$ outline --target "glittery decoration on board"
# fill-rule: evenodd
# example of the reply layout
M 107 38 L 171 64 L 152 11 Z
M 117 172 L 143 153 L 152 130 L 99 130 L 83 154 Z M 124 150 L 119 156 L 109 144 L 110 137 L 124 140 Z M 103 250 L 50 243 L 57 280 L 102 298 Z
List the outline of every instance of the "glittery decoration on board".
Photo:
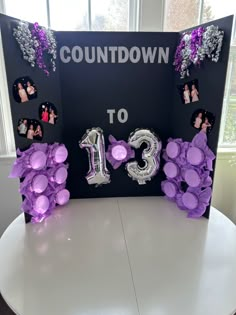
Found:
M 56 71 L 56 60 L 57 54 L 56 52 L 57 46 L 53 31 L 44 27 L 39 26 L 39 25 L 36 21 L 31 28 L 29 23 L 21 21 L 17 26 L 18 27 L 13 28 L 13 35 L 17 41 L 23 54 L 24 60 L 28 61 L 33 68 L 36 65 L 45 72 L 48 77 L 49 73 L 49 70 L 47 66 L 47 59 L 48 61 L 47 55 L 49 55 L 51 66 L 53 71 Z
M 211 25 L 205 28 L 200 27 L 190 32 L 183 33 L 179 44 L 176 49 L 174 62 L 175 70 L 180 73 L 180 77 L 184 78 L 189 75 L 189 68 L 192 64 L 196 65 L 200 65 L 200 62 L 207 58 L 211 59 L 214 62 L 218 62 L 222 46 L 224 34 L 225 31 L 219 30 L 218 26 Z

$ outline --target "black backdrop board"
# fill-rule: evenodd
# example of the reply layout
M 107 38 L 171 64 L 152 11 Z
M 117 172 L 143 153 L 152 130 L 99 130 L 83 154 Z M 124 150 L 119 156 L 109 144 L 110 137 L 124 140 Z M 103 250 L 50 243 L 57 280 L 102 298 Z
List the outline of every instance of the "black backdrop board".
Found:
M 193 137 L 198 131 L 192 127 L 190 122 L 193 112 L 197 109 L 202 108 L 214 114 L 216 118 L 214 128 L 208 136 L 210 148 L 216 153 L 218 139 L 223 96 L 230 41 L 232 21 L 232 16 L 208 23 L 217 25 L 225 32 L 222 51 L 219 62 L 204 61 L 199 68 L 190 69 L 191 76 L 183 80 L 179 79 L 179 74 L 174 71 L 173 63 L 175 50 L 182 34 L 177 33 L 111 32 L 55 32 L 58 45 L 57 71 L 48 77 L 39 68 L 33 68 L 23 60 L 21 52 L 15 39 L 12 34 L 13 28 L 18 20 L 1 15 L 0 21 L 11 107 L 16 146 L 21 149 L 26 149 L 33 141 L 19 136 L 17 132 L 17 123 L 20 118 L 31 118 L 38 119 L 39 105 L 47 101 L 52 103 L 57 107 L 59 117 L 55 126 L 42 122 L 44 130 L 44 137 L 42 141 L 47 143 L 62 142 L 67 146 L 69 153 L 68 161 L 70 165 L 67 185 L 72 198 L 84 198 L 97 197 L 162 195 L 160 183 L 164 177 L 163 172 L 159 171 L 158 175 L 145 185 L 140 185 L 129 177 L 123 164 L 115 171 L 107 161 L 107 166 L 111 173 L 111 183 L 97 188 L 88 184 L 85 178 L 88 168 L 88 157 L 86 149 L 80 149 L 78 143 L 88 128 L 97 127 L 103 128 L 106 148 L 109 144 L 108 137 L 111 133 L 117 140 L 127 140 L 130 133 L 137 128 L 151 128 L 160 136 L 164 148 L 168 138 L 182 138 L 186 141 L 191 141 Z M 17 103 L 13 96 L 12 85 L 17 78 L 28 76 L 35 82 L 38 93 L 38 97 L 25 103 Z M 183 104 L 177 86 L 196 79 L 199 83 L 200 101 L 195 103 Z M 91 62 L 86 61 L 85 55 L 86 47 L 89 51 L 90 58 L 92 49 L 99 49 L 105 51 L 105 47 L 109 50 L 108 59 L 102 57 Z M 130 54 L 133 49 L 137 51 L 137 46 L 142 55 L 137 63 L 137 53 L 124 62 L 124 50 L 128 50 Z M 124 123 L 119 122 L 116 115 L 120 109 L 125 109 L 128 113 L 128 120 Z M 152 51 L 156 50 L 156 56 L 153 62 L 145 62 L 143 51 Z M 112 124 L 109 117 L 108 110 L 115 110 Z M 122 47 L 123 51 L 119 58 L 117 50 Z M 140 151 L 136 151 L 136 158 L 140 160 Z M 81 56 L 83 50 L 83 61 Z
M 172 120 L 171 124 L 173 137 L 182 138 L 186 141 L 190 141 L 198 131 L 190 125 L 190 120 L 192 115 L 195 110 L 202 109 L 212 113 L 215 117 L 215 122 L 213 127 L 208 136 L 208 144 L 212 151 L 217 155 L 217 148 L 220 126 L 222 108 L 224 93 L 225 80 L 226 76 L 228 59 L 230 44 L 232 23 L 233 21 L 233 16 L 230 16 L 208 23 L 202 25 L 207 26 L 213 24 L 219 26 L 220 29 L 224 30 L 224 39 L 219 61 L 216 63 L 206 59 L 199 67 L 192 67 L 190 70 L 190 76 L 184 79 L 180 79 L 179 73 L 175 72 L 175 85 L 173 93 Z M 182 84 L 198 78 L 199 90 L 199 101 L 188 104 L 182 104 L 177 87 L 180 84 Z M 205 213 L 205 217 L 209 216 L 210 205 Z M 214 172 L 210 175 L 214 177 Z
M 63 107 L 67 109 L 64 112 L 64 132 L 63 136 L 64 142 L 71 153 L 68 160 L 70 165 L 68 185 L 72 198 L 85 197 L 137 196 L 148 195 L 161 195 L 160 182 L 164 176 L 161 172 L 145 185 L 140 185 L 129 177 L 123 165 L 114 171 L 107 161 L 107 166 L 111 173 L 111 183 L 96 188 L 87 184 L 85 177 L 88 167 L 88 158 L 87 151 L 79 148 L 78 142 L 89 127 L 101 127 L 104 131 L 106 146 L 109 144 L 108 137 L 110 133 L 118 140 L 127 140 L 130 133 L 139 127 L 152 128 L 159 135 L 164 142 L 171 134 L 166 118 L 172 114 L 170 106 L 172 99 L 173 73 L 172 60 L 178 38 L 178 33 L 144 33 L 76 32 L 57 32 L 59 46 L 66 46 L 70 48 L 77 45 L 81 47 L 126 47 L 130 50 L 133 46 L 142 47 L 169 47 L 169 63 L 157 63 L 157 57 L 155 63 L 133 63 L 129 62 L 123 63 L 94 63 L 90 64 L 83 61 L 75 64 L 72 60 L 68 63 L 60 62 Z M 128 111 L 128 121 L 120 124 L 115 113 L 113 124 L 109 123 L 108 109 L 113 109 L 117 111 L 123 108 Z
M 43 137 L 42 141 L 33 140 L 35 142 L 44 142 L 46 143 L 61 142 L 62 138 L 62 129 L 63 119 L 61 98 L 60 91 L 60 80 L 59 71 L 51 72 L 49 78 L 37 67 L 31 67 L 29 63 L 23 60 L 22 55 L 17 42 L 13 36 L 13 29 L 19 22 L 19 20 L 2 15 L 0 15 L 1 34 L 4 52 L 5 63 L 11 108 L 12 120 L 13 124 L 16 148 L 19 148 L 23 150 L 27 148 L 32 144 L 32 140 L 19 136 L 17 130 L 17 126 L 19 119 L 26 118 L 39 120 L 43 129 Z M 30 77 L 35 83 L 37 90 L 37 98 L 27 101 L 29 102 L 19 103 L 14 99 L 13 92 L 13 85 L 16 79 L 27 76 Z M 52 102 L 57 108 L 59 117 L 56 124 L 54 125 L 42 122 L 39 117 L 39 105 L 44 102 Z

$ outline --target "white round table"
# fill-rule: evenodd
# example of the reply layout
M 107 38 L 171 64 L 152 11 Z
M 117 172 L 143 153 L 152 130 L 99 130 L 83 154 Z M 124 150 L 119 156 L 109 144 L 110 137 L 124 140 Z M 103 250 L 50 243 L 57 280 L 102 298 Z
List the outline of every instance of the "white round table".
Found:
M 159 197 L 142 197 L 138 198 L 118 198 L 79 200 L 71 200 L 68 205 L 57 209 L 51 218 L 43 223 L 35 225 L 31 224 L 25 225 L 23 215 L 19 216 L 6 230 L 0 241 L 0 290 L 5 300 L 17 315 L 23 315 L 191 315 L 232 315 L 236 309 L 236 229 L 234 224 L 216 209 L 212 208 L 210 220 L 202 218 L 198 220 L 186 219 L 186 213 L 177 209 L 174 204 Z

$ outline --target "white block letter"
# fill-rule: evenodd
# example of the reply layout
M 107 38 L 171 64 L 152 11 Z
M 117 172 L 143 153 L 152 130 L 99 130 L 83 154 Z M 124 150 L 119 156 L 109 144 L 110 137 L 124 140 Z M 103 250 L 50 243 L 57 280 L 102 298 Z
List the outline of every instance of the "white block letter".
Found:
M 130 61 L 133 63 L 138 63 L 140 59 L 141 55 L 140 49 L 137 47 L 135 46 L 131 48 L 130 51 Z
M 164 63 L 168 63 L 169 59 L 169 47 L 166 47 L 165 52 L 163 47 L 159 47 L 158 59 L 158 63 L 160 63 L 163 61 L 160 59 L 163 59 Z
M 121 123 L 125 123 L 128 119 L 128 113 L 126 109 L 120 109 L 117 114 L 118 121 Z M 123 114 L 123 119 L 122 117 Z
M 126 63 L 128 60 L 129 56 L 129 52 L 127 48 L 122 46 L 120 47 L 118 47 L 118 63 Z
M 60 50 L 60 58 L 63 63 L 67 63 L 71 61 L 71 56 L 68 56 L 68 55 L 70 52 L 70 48 L 66 46 L 62 46 Z M 65 53 L 67 53 L 67 56 L 65 56 Z
M 83 51 L 81 47 L 79 46 L 74 46 L 71 53 L 72 58 L 74 62 L 78 63 L 82 61 L 83 59 Z
M 143 47 L 141 48 L 142 52 L 143 58 L 144 63 L 149 63 L 147 62 L 154 63 L 155 58 L 157 49 L 157 47 L 151 48 L 153 47 Z
M 109 115 L 109 123 L 112 124 L 113 124 L 114 120 L 113 118 L 114 118 L 115 109 L 108 109 L 107 112 Z

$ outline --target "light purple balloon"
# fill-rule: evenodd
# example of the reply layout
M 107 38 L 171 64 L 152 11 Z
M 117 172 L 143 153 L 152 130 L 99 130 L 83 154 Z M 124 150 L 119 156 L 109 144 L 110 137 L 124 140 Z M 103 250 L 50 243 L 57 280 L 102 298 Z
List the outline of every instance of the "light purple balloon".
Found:
M 63 167 L 58 168 L 54 175 L 54 179 L 57 184 L 61 184 L 64 183 L 67 178 L 68 174 L 66 167 L 61 166 Z
M 40 174 L 42 175 L 37 175 L 33 178 L 31 186 L 33 191 L 37 193 L 42 193 L 47 188 L 48 184 L 48 178 L 44 175 Z
M 197 208 L 198 204 L 198 198 L 194 194 L 189 192 L 185 192 L 182 196 L 182 201 L 184 205 L 187 209 L 192 210 L 196 208 Z
M 201 179 L 199 175 L 196 171 L 192 169 L 189 169 L 185 171 L 184 178 L 187 184 L 191 187 L 198 187 L 200 185 L 201 181 Z
M 57 163 L 62 163 L 66 160 L 68 156 L 68 152 L 65 146 L 63 145 L 61 145 L 56 148 L 55 148 L 53 152 L 54 160 Z
M 173 162 L 167 162 L 164 166 L 164 173 L 165 173 L 167 177 L 171 178 L 175 178 L 178 174 L 179 173 L 179 169 L 177 165 Z
M 70 198 L 70 194 L 68 190 L 67 189 L 63 189 L 57 193 L 56 198 L 56 202 L 58 205 L 62 205 L 66 204 L 69 200 Z
M 45 153 L 41 151 L 35 151 L 35 152 L 31 154 L 29 161 L 31 167 L 35 170 L 40 170 L 44 168 L 46 164 L 47 158 L 47 157 Z
M 175 184 L 171 182 L 166 181 L 163 185 L 163 187 L 162 188 L 166 196 L 170 198 L 174 198 L 177 192 L 177 188 Z
M 187 161 L 192 165 L 197 165 L 201 164 L 204 160 L 204 154 L 202 150 L 196 147 L 192 147 L 188 149 L 187 154 Z
M 122 145 L 116 145 L 112 148 L 111 153 L 113 158 L 118 161 L 124 160 L 127 156 L 127 149 Z
M 169 157 L 173 159 L 177 157 L 179 155 L 180 151 L 180 145 L 177 143 L 172 141 L 168 143 L 166 148 L 166 152 Z
M 49 208 L 49 201 L 48 197 L 44 195 L 40 195 L 40 196 L 36 198 L 34 205 L 34 209 L 37 213 L 42 214 L 44 214 Z

